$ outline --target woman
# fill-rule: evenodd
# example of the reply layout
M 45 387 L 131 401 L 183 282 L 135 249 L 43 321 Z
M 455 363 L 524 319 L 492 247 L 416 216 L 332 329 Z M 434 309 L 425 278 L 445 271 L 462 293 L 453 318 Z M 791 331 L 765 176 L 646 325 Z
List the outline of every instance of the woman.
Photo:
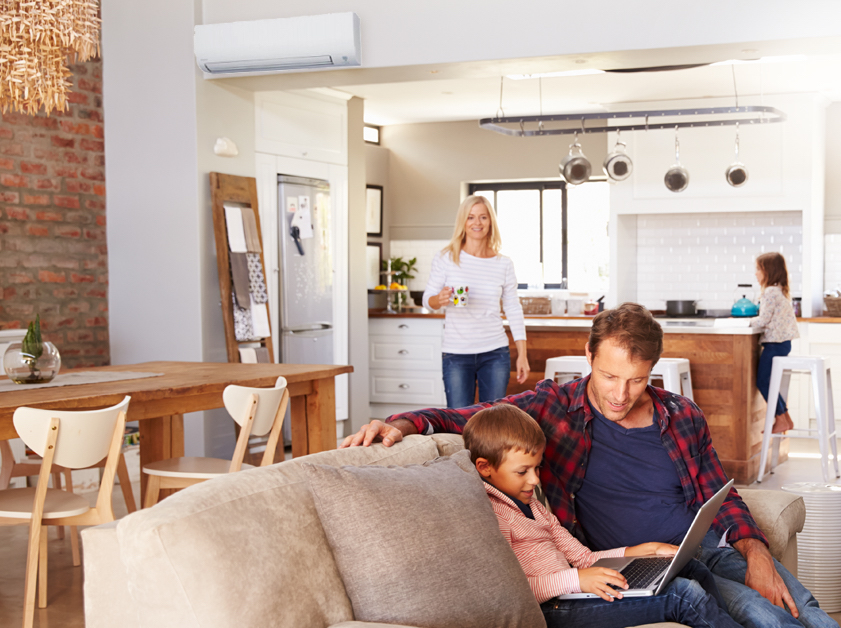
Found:
M 499 253 L 502 241 L 491 203 L 483 196 L 467 196 L 458 209 L 453 236 L 449 244 L 433 260 L 429 280 L 423 296 L 423 306 L 433 309 L 449 306 L 446 310 L 443 344 L 443 375 L 448 407 L 456 408 L 474 405 L 477 381 L 480 401 L 492 401 L 505 396 L 510 373 L 510 354 L 500 312 L 500 298 L 517 348 L 516 370 L 518 383 L 525 383 L 530 371 L 527 357 L 525 328 L 523 313 L 517 294 L 517 282 L 512 261 Z M 465 286 L 469 295 L 465 307 L 453 307 L 453 286 Z
M 756 382 L 759 390 L 769 404 L 776 403 L 775 418 L 772 433 L 781 433 L 794 428 L 793 422 L 787 410 L 786 404 L 780 395 L 777 400 L 768 400 L 773 357 L 778 356 L 787 356 L 791 350 L 791 340 L 799 337 L 796 318 L 791 304 L 787 269 L 784 257 L 778 252 L 768 252 L 757 257 L 755 275 L 762 290 L 760 301 L 759 317 L 752 319 L 751 326 L 762 330 L 760 341 L 762 348 L 759 360 Z

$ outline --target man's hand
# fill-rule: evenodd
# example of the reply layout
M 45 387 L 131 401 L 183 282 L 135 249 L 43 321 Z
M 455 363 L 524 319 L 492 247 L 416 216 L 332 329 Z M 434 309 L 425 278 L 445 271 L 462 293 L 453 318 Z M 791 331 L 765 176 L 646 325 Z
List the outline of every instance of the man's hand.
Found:
M 789 592 L 782 579 L 776 570 L 773 560 L 765 545 L 757 539 L 741 539 L 733 543 L 734 547 L 744 556 L 747 562 L 745 585 L 755 590 L 773 604 L 781 608 L 787 608 L 795 619 L 799 617 L 799 612 Z
M 404 435 L 412 434 L 416 434 L 417 431 L 413 423 L 404 419 L 400 419 L 388 424 L 378 420 L 373 420 L 368 424 L 362 426 L 357 433 L 347 437 L 339 446 L 339 448 L 362 446 L 368 447 L 372 442 L 381 441 L 385 447 L 389 447 L 402 440 Z
M 620 572 L 612 569 L 601 567 L 593 567 L 585 569 L 578 569 L 579 585 L 582 592 L 595 594 L 607 601 L 612 602 L 614 597 L 619 599 L 623 598 L 620 590 L 615 589 L 609 585 L 613 585 L 622 589 L 627 589 L 627 582 Z

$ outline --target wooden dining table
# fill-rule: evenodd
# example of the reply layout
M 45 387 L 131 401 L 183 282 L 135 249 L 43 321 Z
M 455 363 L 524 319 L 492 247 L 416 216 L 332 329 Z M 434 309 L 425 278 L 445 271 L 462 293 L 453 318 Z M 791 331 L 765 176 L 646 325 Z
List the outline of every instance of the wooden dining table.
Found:
M 127 395 L 132 396 L 126 420 L 139 422 L 141 466 L 155 461 L 184 455 L 183 414 L 223 407 L 222 392 L 230 384 L 254 387 L 272 387 L 279 376 L 286 377 L 290 396 L 292 447 L 294 457 L 336 448 L 335 376 L 354 371 L 352 366 L 334 365 L 254 364 L 158 361 L 135 364 L 78 369 L 64 372 L 92 371 L 162 373 L 158 376 L 98 383 L 0 392 L 0 439 L 17 438 L 12 419 L 15 409 L 21 406 L 70 410 L 84 410 L 115 405 Z M 141 473 L 141 492 L 145 495 L 145 476 Z

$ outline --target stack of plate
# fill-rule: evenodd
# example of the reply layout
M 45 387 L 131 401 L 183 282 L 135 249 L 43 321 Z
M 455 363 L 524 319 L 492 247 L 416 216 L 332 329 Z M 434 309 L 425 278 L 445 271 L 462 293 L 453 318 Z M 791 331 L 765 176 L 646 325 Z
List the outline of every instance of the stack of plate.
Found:
M 794 483 L 782 486 L 782 490 L 802 496 L 806 507 L 806 517 L 803 531 L 797 535 L 798 551 L 798 578 L 803 585 L 810 590 L 825 612 L 833 613 L 841 611 L 841 484 L 805 483 Z

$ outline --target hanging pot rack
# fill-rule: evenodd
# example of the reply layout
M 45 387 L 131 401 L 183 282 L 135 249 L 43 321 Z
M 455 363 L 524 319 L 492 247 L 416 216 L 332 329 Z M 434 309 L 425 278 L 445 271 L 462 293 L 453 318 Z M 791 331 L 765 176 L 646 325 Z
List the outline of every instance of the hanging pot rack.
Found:
M 528 116 L 515 116 L 486 118 L 479 121 L 479 127 L 505 135 L 525 137 L 582 133 L 592 133 L 636 131 L 662 129 L 688 128 L 760 124 L 767 124 L 785 121 L 787 117 L 785 113 L 773 107 L 765 106 L 742 106 L 740 107 L 722 107 L 614 112 L 582 113 Z M 641 118 L 640 122 L 610 125 L 605 124 L 587 125 L 586 121 L 599 120 L 631 120 Z M 547 128 L 543 125 L 549 122 L 579 122 L 579 125 L 562 128 Z M 537 128 L 526 130 L 526 124 L 538 122 Z M 663 121 L 667 118 L 678 118 L 678 120 Z M 503 125 L 517 125 L 514 129 Z

